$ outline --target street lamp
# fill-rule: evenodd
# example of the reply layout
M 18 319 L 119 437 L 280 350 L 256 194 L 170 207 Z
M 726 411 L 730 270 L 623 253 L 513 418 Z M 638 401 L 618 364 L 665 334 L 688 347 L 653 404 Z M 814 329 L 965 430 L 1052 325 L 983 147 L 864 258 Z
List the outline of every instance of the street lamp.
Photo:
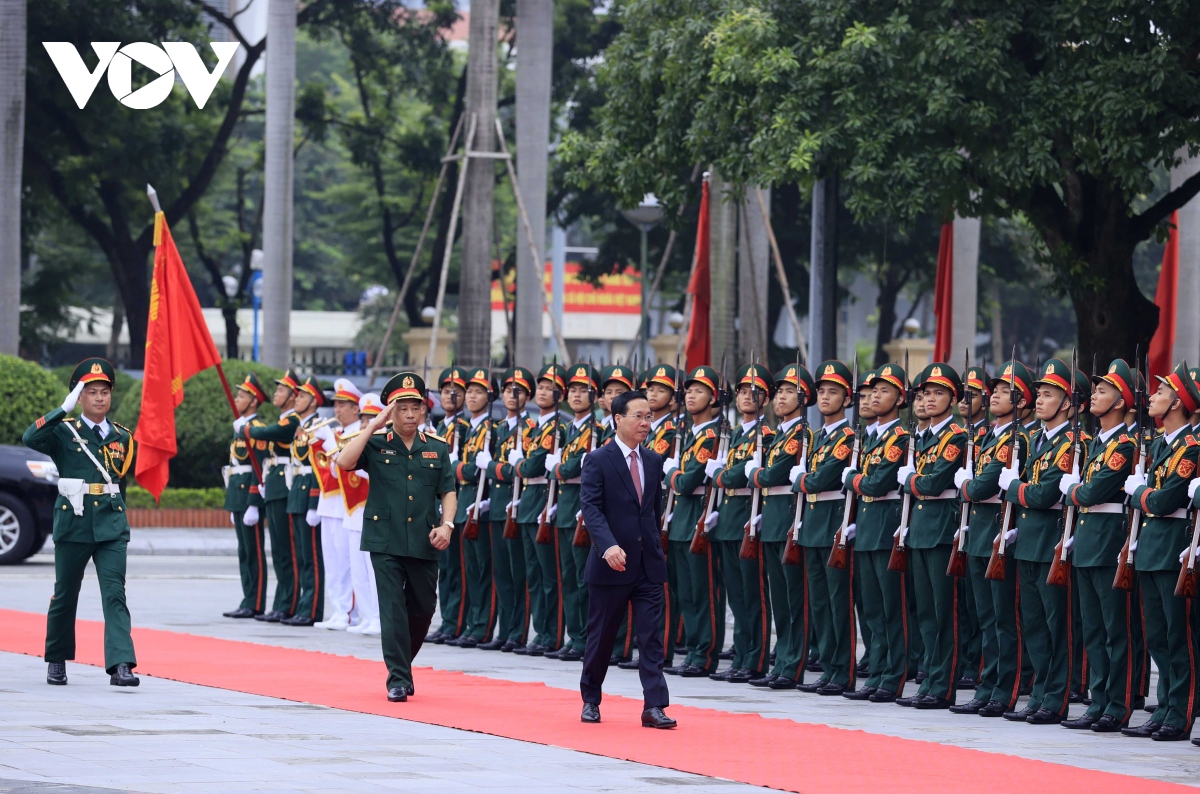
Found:
M 648 234 L 660 223 L 663 216 L 663 209 L 654 194 L 646 194 L 640 204 L 635 208 L 622 211 L 623 216 L 633 225 L 637 227 L 641 234 L 641 314 L 639 340 L 640 359 L 644 362 L 648 361 L 647 349 L 649 333 L 649 296 L 648 291 L 650 283 L 648 279 Z

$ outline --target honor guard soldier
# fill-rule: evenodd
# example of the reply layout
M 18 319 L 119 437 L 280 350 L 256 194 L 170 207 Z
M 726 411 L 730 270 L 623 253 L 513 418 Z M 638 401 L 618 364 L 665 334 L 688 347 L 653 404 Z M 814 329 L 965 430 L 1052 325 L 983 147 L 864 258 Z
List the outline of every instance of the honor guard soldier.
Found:
M 497 425 L 495 432 L 495 453 L 483 449 L 477 456 L 476 465 L 480 468 L 487 467 L 491 491 L 489 512 L 492 525 L 492 557 L 498 617 L 496 639 L 478 646 L 482 649 L 510 652 L 526 647 L 529 619 L 529 595 L 523 543 L 516 520 L 514 502 L 514 487 L 519 481 L 514 467 L 507 462 L 512 452 L 523 447 L 524 437 L 537 426 L 537 421 L 525 414 L 525 406 L 531 394 L 535 378 L 531 371 L 522 367 L 513 367 L 503 374 L 501 396 L 506 412 L 506 419 Z M 505 532 L 511 522 L 512 533 Z
M 1179 550 L 1190 551 L 1192 524 L 1187 520 L 1188 494 L 1200 451 L 1200 441 L 1191 432 L 1186 418 L 1200 407 L 1200 391 L 1188 371 L 1179 365 L 1167 378 L 1158 377 L 1160 382 L 1149 403 L 1149 417 L 1162 421 L 1162 433 L 1151 445 L 1145 475 L 1131 474 L 1123 487 L 1142 516 L 1134 559 L 1139 581 L 1146 645 L 1159 673 L 1159 704 L 1145 725 L 1123 729 L 1123 734 L 1165 741 L 1181 740 L 1189 736 L 1195 716 L 1196 688 L 1195 642 L 1191 599 L 1175 595 L 1177 577 L 1183 557 Z
M 982 366 L 970 366 L 963 373 L 963 396 L 958 405 L 958 410 L 972 443 L 969 448 L 976 457 L 982 441 L 990 430 L 988 423 L 988 404 L 990 396 L 990 376 Z M 959 668 L 961 676 L 958 682 L 958 688 L 976 689 L 978 683 L 982 638 L 974 595 L 971 589 L 972 581 L 968 575 L 960 580 L 961 600 L 965 608 L 960 614 L 962 618 Z M 973 465 L 973 460 L 963 466 Z
M 135 446 L 131 431 L 108 420 L 115 374 L 112 364 L 101 358 L 88 358 L 75 367 L 70 380 L 70 392 L 60 407 L 40 418 L 25 431 L 22 440 L 26 446 L 50 456 L 59 472 L 58 496 L 54 508 L 53 536 L 55 560 L 55 583 L 47 618 L 45 659 L 48 664 L 47 684 L 67 685 L 66 661 L 75 659 L 75 622 L 79 592 L 88 562 L 93 561 L 99 583 L 105 628 L 104 641 L 105 668 L 112 686 L 137 686 L 141 682 L 131 671 L 137 664 L 130 632 L 131 625 L 124 587 L 129 529 L 123 493 L 126 475 L 134 468 Z M 78 404 L 82 410 L 79 419 L 67 418 Z
M 1105 374 L 1094 374 L 1090 410 L 1100 425 L 1086 462 L 1080 467 L 1081 475 L 1064 474 L 1058 485 L 1067 502 L 1078 509 L 1071 550 L 1076 600 L 1079 604 L 1087 663 L 1087 677 L 1092 703 L 1081 717 L 1061 723 L 1067 728 L 1090 728 L 1098 732 L 1115 732 L 1126 726 L 1131 715 L 1133 674 L 1130 641 L 1130 610 L 1137 608 L 1129 591 L 1114 589 L 1116 562 L 1126 538 L 1123 484 L 1133 470 L 1136 444 L 1127 432 L 1124 419 L 1127 408 L 1133 405 L 1133 377 L 1126 362 L 1114 359 Z
M 347 630 L 350 625 L 350 614 L 354 605 L 349 540 L 349 531 L 344 523 L 347 517 L 346 503 L 336 469 L 332 464 L 332 456 L 338 451 L 339 437 L 351 428 L 357 429 L 361 392 L 353 382 L 343 377 L 334 381 L 333 407 L 336 423 L 317 428 L 309 447 L 309 458 L 320 489 L 317 511 L 321 524 L 321 542 L 326 600 L 330 608 L 331 616 L 314 625 L 331 630 Z
M 736 407 L 742 421 L 731 437 L 725 461 L 710 460 L 707 465 L 715 487 L 722 491 L 715 523 L 710 513 L 709 541 L 719 556 L 723 581 L 734 618 L 733 659 L 729 668 L 709 676 L 714 680 L 742 683 L 761 677 L 766 672 L 770 650 L 770 612 L 761 552 L 751 559 L 743 559 L 740 554 L 744 529 L 751 518 L 751 488 L 747 472 L 762 466 L 764 447 L 770 443 L 773 432 L 764 422 L 763 412 L 772 395 L 774 386 L 769 371 L 759 363 L 741 367 L 737 375 Z
M 464 586 L 466 575 L 466 561 L 459 533 L 453 533 L 449 546 L 439 556 L 438 599 L 441 622 L 437 630 L 427 637 L 426 641 L 440 644 L 460 636 L 465 628 L 469 609 Z M 453 466 L 460 461 L 463 442 L 470 424 L 463 415 L 465 401 L 467 374 L 464 368 L 453 366 L 442 370 L 438 382 L 441 406 L 446 415 L 437 426 L 436 435 L 448 445 Z
M 604 414 L 601 424 L 602 431 L 598 446 L 608 442 L 614 436 L 615 432 L 609 408 L 612 399 L 622 393 L 633 390 L 634 384 L 634 374 L 632 369 L 623 365 L 617 364 L 602 369 L 600 374 L 601 390 L 599 401 Z
M 877 425 L 877 418 L 872 405 L 873 391 L 872 384 L 877 376 L 877 369 L 872 369 L 860 375 L 856 389 L 859 427 L 855 427 L 856 432 L 861 426 L 863 435 L 860 445 L 859 461 L 861 460 L 865 446 L 871 442 Z M 866 621 L 862 602 L 860 577 L 856 575 L 852 577 L 853 594 L 856 613 L 856 625 L 862 639 L 864 654 L 856 667 L 856 678 L 866 677 L 869 672 L 870 649 L 873 645 L 872 626 Z M 854 497 L 855 513 L 857 513 L 858 498 Z M 858 467 L 858 461 L 852 461 L 850 465 Z
M 402 371 L 388 381 L 381 394 L 388 406 L 346 444 L 339 456 L 339 467 L 367 471 L 372 483 L 364 513 L 362 549 L 370 552 L 379 594 L 383 656 L 388 669 L 387 700 L 402 703 L 414 694 L 411 665 L 424 640 L 436 607 L 437 554 L 449 546 L 456 506 L 453 469 L 446 444 L 417 430 L 423 414 L 425 383 L 414 373 Z
M 298 596 L 298 560 L 295 539 L 287 509 L 290 486 L 294 476 L 291 458 L 291 445 L 301 421 L 295 410 L 296 397 L 301 378 L 290 368 L 281 379 L 276 379 L 276 387 L 271 403 L 280 410 L 280 419 L 272 425 L 252 421 L 244 427 L 249 439 L 266 445 L 264 452 L 268 465 L 261 490 L 272 547 L 272 560 L 277 582 L 272 609 L 254 619 L 269 622 L 279 622 L 296 614 Z
M 824 671 L 817 681 L 798 684 L 796 688 L 805 692 L 836 696 L 855 688 L 856 672 L 855 646 L 856 634 L 851 577 L 852 565 L 839 569 L 826 566 L 842 518 L 845 499 L 842 487 L 842 475 L 852 456 L 854 430 L 848 426 L 845 413 L 854 398 L 851 371 L 841 361 L 830 360 L 819 364 L 815 381 L 817 396 L 816 405 L 824 420 L 823 426 L 816 434 L 809 457 L 795 480 L 793 490 L 803 494 L 806 501 L 799 543 L 803 547 L 808 584 L 808 603 L 814 625 L 820 661 Z
M 299 385 L 296 398 L 296 413 L 301 420 L 291 447 L 292 480 L 289 489 L 287 504 L 295 541 L 298 575 L 297 588 L 299 593 L 295 615 L 279 622 L 292 626 L 311 626 L 324 617 L 324 570 L 319 515 L 317 511 L 320 494 L 318 482 L 309 458 L 310 430 L 318 420 L 317 409 L 325 404 L 324 394 L 316 378 L 310 374 Z
M 999 483 L 1006 492 L 1005 498 L 1018 507 L 1013 557 L 1018 563 L 1022 639 L 1028 650 L 1036 677 L 1030 700 L 1024 710 L 1006 713 L 1004 718 L 1036 724 L 1056 724 L 1066 718 L 1070 704 L 1071 648 L 1071 589 L 1048 584 L 1047 579 L 1061 533 L 1063 517 L 1059 481 L 1072 467 L 1071 452 L 1075 436 L 1068 426 L 1072 413 L 1072 369 L 1062 361 L 1054 357 L 1045 363 L 1039 379 L 1033 384 L 1037 390 L 1034 410 L 1044 426 L 1030 437 L 1031 452 L 1024 464 L 1019 483 L 1010 468 L 1001 472 Z M 1083 374 L 1079 372 L 1075 387 L 1086 394 L 1091 388 Z
M 646 370 L 640 388 L 646 395 L 652 417 L 651 428 L 642 446 L 666 459 L 670 457 L 674 449 L 677 430 L 674 400 L 677 374 L 673 365 L 655 365 Z M 668 558 L 668 581 L 663 613 L 665 623 L 663 628 L 664 666 L 669 667 L 674 665 L 675 639 L 681 635 L 682 627 L 675 576 Z M 631 615 L 627 614 L 626 626 Z
M 947 574 L 960 512 L 954 481 L 955 473 L 962 468 L 965 458 L 966 429 L 954 422 L 954 406 L 961 396 L 961 381 L 957 372 L 947 364 L 939 362 L 927 366 L 914 381 L 914 387 L 923 392 L 924 411 L 929 421 L 923 443 L 918 445 L 915 468 L 905 465 L 898 471 L 898 480 L 914 499 L 906 540 L 915 589 L 918 625 L 923 644 L 926 676 L 915 696 L 897 698 L 897 704 L 924 709 L 942 709 L 954 704 L 958 676 L 959 630 L 958 580 Z
M 238 557 L 243 599 L 236 609 L 223 613 L 225 617 L 242 619 L 264 614 L 265 608 L 267 579 L 262 522 L 259 518 L 259 509 L 262 503 L 259 487 L 261 476 L 261 464 L 253 449 L 255 442 L 249 439 L 244 431 L 246 425 L 256 420 L 258 407 L 266 401 L 266 395 L 254 373 L 250 372 L 238 387 L 234 400 L 239 416 L 233 423 L 233 438 L 230 445 L 229 465 L 223 467 L 226 490 L 225 510 L 229 510 L 238 543 Z M 252 507 L 253 511 L 249 524 L 244 520 Z
M 719 664 L 718 655 L 724 643 L 725 621 L 725 601 L 720 578 L 719 558 L 707 542 L 697 551 L 692 544 L 706 506 L 706 465 L 717 453 L 719 416 L 718 373 L 711 367 L 703 365 L 693 369 L 685 381 L 685 407 L 691 418 L 691 430 L 687 433 L 680 458 L 663 461 L 666 485 L 675 495 L 668 536 L 668 567 L 675 572 L 684 627 L 684 639 L 688 652 L 681 665 L 663 671 L 685 677 L 700 677 L 715 673 Z
M 762 556 L 777 639 L 774 665 L 767 675 L 750 681 L 751 685 L 782 689 L 792 689 L 803 680 L 809 633 L 807 596 L 803 564 L 785 564 L 785 550 L 794 530 L 797 499 L 791 488 L 790 473 L 811 447 L 811 432 L 804 417 L 805 411 L 817 399 L 811 374 L 800 364 L 790 364 L 775 375 L 774 412 L 780 421 L 765 457 L 763 467 L 754 469 L 750 478 L 751 486 L 762 490 L 762 511 L 761 532 Z
M 465 627 L 459 637 L 445 642 L 456 647 L 473 648 L 490 640 L 496 623 L 492 584 L 493 580 L 489 505 L 486 490 L 486 471 L 477 466 L 478 454 L 491 447 L 493 431 L 491 406 L 495 393 L 489 370 L 482 368 L 468 369 L 465 403 L 468 425 L 462 437 L 462 452 L 454 467 L 459 490 L 458 510 L 454 518 L 466 565 L 465 593 L 468 609 Z

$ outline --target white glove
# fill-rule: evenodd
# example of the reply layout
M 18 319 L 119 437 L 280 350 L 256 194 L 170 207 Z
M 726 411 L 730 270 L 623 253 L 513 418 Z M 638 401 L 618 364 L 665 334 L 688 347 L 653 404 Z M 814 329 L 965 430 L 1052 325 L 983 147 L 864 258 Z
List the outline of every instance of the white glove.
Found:
M 1005 534 L 1005 542 L 1006 546 L 1014 543 L 1017 537 L 1019 527 L 1014 527 Z
M 856 523 L 852 523 L 847 526 L 845 534 L 845 541 L 848 542 L 854 539 L 856 534 Z
M 1065 496 L 1069 494 L 1071 487 L 1081 482 L 1081 478 L 1077 474 L 1069 473 L 1064 473 L 1059 480 L 1059 491 Z
M 67 396 L 61 406 L 64 412 L 69 413 L 76 407 L 79 397 L 85 385 L 81 380 Z
M 763 517 L 761 513 L 756 516 L 753 523 L 753 527 L 756 533 L 759 531 L 762 521 Z
M 336 446 L 336 438 L 334 432 L 328 425 L 324 425 L 312 433 L 313 437 L 322 441 L 326 449 Z
M 235 527 L 236 529 L 237 524 L 236 520 L 235 515 L 232 511 L 230 514 L 231 525 Z
M 1197 491 L 1200 486 L 1200 478 L 1196 478 L 1189 482 L 1188 491 L 1188 499 L 1194 499 Z
M 305 522 L 311 527 L 316 527 L 320 522 L 320 517 L 315 509 L 310 509 L 306 511 Z
M 758 448 L 753 454 L 751 458 L 751 462 L 753 462 L 755 468 L 761 468 L 763 459 L 761 448 Z
M 793 485 L 805 472 L 804 466 L 796 465 L 789 470 L 789 480 Z
M 679 457 L 672 457 L 665 461 L 663 467 L 664 472 L 669 472 L 676 469 L 679 469 L 681 464 Z
M 956 489 L 961 489 L 964 483 L 972 479 L 972 474 L 965 469 L 956 470 L 954 477 L 954 482 Z
M 575 517 L 576 521 L 578 521 L 582 516 L 582 510 L 578 511 Z
M 744 474 L 747 480 L 752 480 L 753 472 L 762 467 L 759 463 L 752 459 L 743 464 Z
M 509 509 L 514 512 L 516 511 L 518 507 L 522 497 L 517 497 L 510 502 Z
M 1018 472 L 1010 468 L 1006 468 L 1000 471 L 998 482 L 999 486 L 1002 491 L 1007 491 L 1013 482 L 1019 481 L 1020 477 Z
M 668 513 L 665 519 L 665 524 L 669 527 L 673 518 L 673 512 L 669 513 Z
M 457 464 L 460 459 L 460 454 L 456 451 L 451 451 L 448 456 L 449 462 L 453 465 Z
M 508 456 L 508 466 L 516 467 L 523 458 L 524 457 L 522 449 L 513 449 Z
M 909 529 L 906 525 L 905 527 L 900 527 L 893 533 L 893 537 L 896 537 L 904 540 L 907 536 Z
M 708 478 L 712 478 L 723 466 L 721 462 L 715 459 L 711 459 L 705 463 L 705 473 Z
M 233 429 L 235 433 L 240 435 L 243 428 L 248 421 L 247 417 L 239 417 L 234 420 L 233 425 Z
M 547 517 L 547 521 L 553 521 L 556 515 L 558 507 L 557 503 L 550 507 Z
M 479 510 L 480 514 L 484 513 L 488 511 L 490 507 L 490 499 L 484 499 L 479 502 Z
M 1123 490 L 1130 496 L 1134 496 L 1138 487 L 1146 485 L 1146 479 L 1145 475 L 1131 474 L 1126 479 Z
M 719 512 L 713 510 L 708 516 L 705 521 L 706 529 L 710 531 L 717 525 L 719 517 Z
M 562 453 L 549 453 L 545 459 L 545 470 L 548 475 L 552 475 L 555 469 L 562 459 Z
M 253 526 L 257 524 L 259 520 L 259 512 L 257 506 L 252 505 L 246 508 L 243 518 L 243 524 L 247 526 Z
M 1189 552 L 1189 548 L 1185 547 L 1179 554 L 1179 561 L 1181 564 L 1184 563 L 1188 556 Z
M 909 476 L 916 473 L 915 467 L 906 464 L 899 469 L 897 473 L 898 482 L 902 485 L 905 484 Z
M 1075 541 L 1075 536 L 1071 535 L 1067 540 L 1064 547 L 1064 554 L 1069 555 Z
M 842 486 L 846 486 L 848 480 L 852 478 L 858 471 L 852 467 L 848 467 L 843 470 L 841 477 Z
M 475 466 L 480 469 L 486 469 L 493 459 L 493 458 L 489 450 L 484 449 L 477 453 L 475 460 Z

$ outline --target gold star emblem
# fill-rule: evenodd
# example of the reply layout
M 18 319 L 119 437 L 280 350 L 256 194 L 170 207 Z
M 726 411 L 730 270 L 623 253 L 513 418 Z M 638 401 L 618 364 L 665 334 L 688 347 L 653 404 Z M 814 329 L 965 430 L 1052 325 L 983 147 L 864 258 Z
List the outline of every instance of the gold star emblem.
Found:
M 402 384 L 402 388 L 415 388 L 415 383 L 412 377 L 408 376 L 403 379 Z

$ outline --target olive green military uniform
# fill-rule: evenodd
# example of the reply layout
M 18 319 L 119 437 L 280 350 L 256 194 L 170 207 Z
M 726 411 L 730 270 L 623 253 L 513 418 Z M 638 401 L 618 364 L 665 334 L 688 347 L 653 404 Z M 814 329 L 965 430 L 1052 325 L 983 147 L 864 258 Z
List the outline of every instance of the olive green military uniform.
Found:
M 133 470 L 136 453 L 131 431 L 106 419 L 107 432 L 101 432 L 102 425 L 91 426 L 82 418 L 72 419 L 59 407 L 34 422 L 22 436 L 23 445 L 52 457 L 61 480 L 78 479 L 86 483 L 82 498 L 82 515 L 76 515 L 68 499 L 60 494 L 54 504 L 53 534 L 55 558 L 55 585 L 48 612 L 45 657 L 46 662 L 64 662 L 75 658 L 75 622 L 79 592 L 88 562 L 93 561 L 99 583 L 104 621 L 104 654 L 106 671 L 112 674 L 119 664 L 137 665 L 131 634 L 131 622 L 125 595 L 126 554 L 130 534 L 123 495 L 127 474 Z M 89 456 L 89 452 L 108 474 L 107 480 Z M 110 364 L 104 378 L 110 385 L 113 377 Z
M 582 653 L 586 646 L 588 599 L 583 577 L 590 546 L 582 547 L 574 545 L 577 516 L 581 509 L 581 474 L 584 457 L 591 450 L 598 424 L 589 416 L 568 424 L 561 462 L 554 468 L 553 477 L 558 482 L 557 507 L 555 522 L 558 538 L 559 568 L 562 577 L 563 607 L 567 633 L 570 639 L 565 648 Z
M 314 408 L 313 413 L 302 419 L 291 448 L 293 477 L 287 500 L 288 513 L 294 533 L 298 575 L 297 586 L 299 594 L 293 620 L 317 622 L 324 619 L 324 596 L 325 584 L 320 522 L 311 527 L 307 520 L 309 511 L 315 511 L 320 497 L 319 483 L 309 460 L 309 437 L 306 430 L 319 420 Z M 319 390 L 315 379 L 310 376 L 302 386 L 312 383 L 312 388 Z M 318 404 L 324 401 L 318 397 Z
M 668 580 L 665 585 L 664 600 L 664 607 L 660 621 L 664 652 L 664 666 L 670 667 L 674 666 L 674 656 L 676 641 L 680 638 L 682 630 L 682 618 L 678 595 L 678 583 L 676 573 L 671 566 L 668 552 Z M 678 430 L 675 424 L 676 418 L 674 414 L 668 414 L 654 423 L 642 446 L 662 456 L 664 460 L 672 456 Z M 628 613 L 625 624 L 628 628 Z M 654 377 L 652 370 L 649 378 Z M 665 499 L 665 488 L 662 497 Z
M 969 575 L 959 580 L 959 586 L 962 590 L 961 601 L 964 605 L 962 625 L 962 636 L 959 667 L 961 672 L 960 681 L 978 683 L 981 668 L 982 640 L 982 631 L 978 614 L 975 595 L 972 588 L 973 583 Z M 980 444 L 991 430 L 985 417 L 969 427 L 968 434 L 971 439 L 971 446 L 968 450 L 973 458 L 977 458 Z M 974 367 L 969 371 L 972 375 L 987 376 L 981 368 Z M 979 383 L 978 377 L 973 377 L 971 383 Z M 987 394 L 985 390 L 984 398 L 986 407 Z M 960 511 L 962 507 L 960 498 Z
M 264 532 L 262 519 L 247 527 L 243 520 L 247 507 L 253 505 L 261 511 L 262 505 L 256 468 L 259 464 L 253 453 L 254 442 L 248 439 L 244 427 L 257 420 L 257 414 L 248 417 L 240 429 L 234 431 L 230 445 L 229 470 L 224 508 L 230 512 L 238 544 L 239 569 L 243 595 L 239 608 L 252 610 L 257 615 L 265 610 L 267 581 L 264 544 Z
M 270 464 L 265 473 L 262 493 L 272 550 L 272 561 L 277 581 L 272 610 L 286 617 L 296 613 L 299 595 L 298 578 L 299 557 L 288 509 L 289 486 L 287 473 L 290 468 L 291 444 L 300 425 L 300 418 L 292 409 L 281 415 L 276 423 L 270 425 L 253 423 L 246 426 L 249 439 L 267 443 L 266 453 Z
M 484 476 L 485 484 L 482 499 L 488 499 L 486 477 L 476 465 L 476 455 L 486 449 L 490 450 L 494 427 L 487 411 L 477 417 L 473 417 L 463 438 L 461 459 L 455 464 L 456 481 L 459 489 L 457 510 L 454 521 L 466 562 L 465 601 L 468 606 L 467 618 L 459 644 L 463 644 L 463 638 L 470 638 L 466 645 L 489 641 L 497 623 L 496 601 L 493 595 L 493 566 L 491 548 L 490 503 L 478 518 L 477 536 L 473 539 L 466 538 L 463 531 L 479 490 L 480 477 Z M 490 388 L 486 371 L 478 370 L 479 385 Z M 471 383 L 477 383 L 473 376 Z
M 510 453 L 520 444 L 524 443 L 523 436 L 535 428 L 537 421 L 523 415 L 509 418 L 496 426 L 496 451 L 488 473 L 490 481 L 493 567 L 498 616 L 498 637 L 506 641 L 502 649 L 509 651 L 525 647 L 528 640 L 529 612 L 531 592 L 525 561 L 523 540 L 520 536 L 510 539 L 504 538 L 504 530 L 513 496 L 515 469 L 506 462 Z M 513 378 L 511 369 L 506 377 L 509 382 Z M 541 586 L 539 578 L 534 586 Z
M 436 633 L 442 641 L 460 636 L 465 629 L 469 610 L 468 598 L 464 588 L 466 577 L 466 559 L 460 532 L 455 532 L 448 547 L 438 553 L 438 598 L 441 621 Z M 452 465 L 461 459 L 464 440 L 469 430 L 469 423 L 460 412 L 442 419 L 436 429 L 436 436 L 445 442 L 454 458 Z M 443 372 L 443 382 L 450 376 Z M 466 381 L 460 381 L 457 385 L 463 385 Z M 464 498 L 460 493 L 460 501 Z

